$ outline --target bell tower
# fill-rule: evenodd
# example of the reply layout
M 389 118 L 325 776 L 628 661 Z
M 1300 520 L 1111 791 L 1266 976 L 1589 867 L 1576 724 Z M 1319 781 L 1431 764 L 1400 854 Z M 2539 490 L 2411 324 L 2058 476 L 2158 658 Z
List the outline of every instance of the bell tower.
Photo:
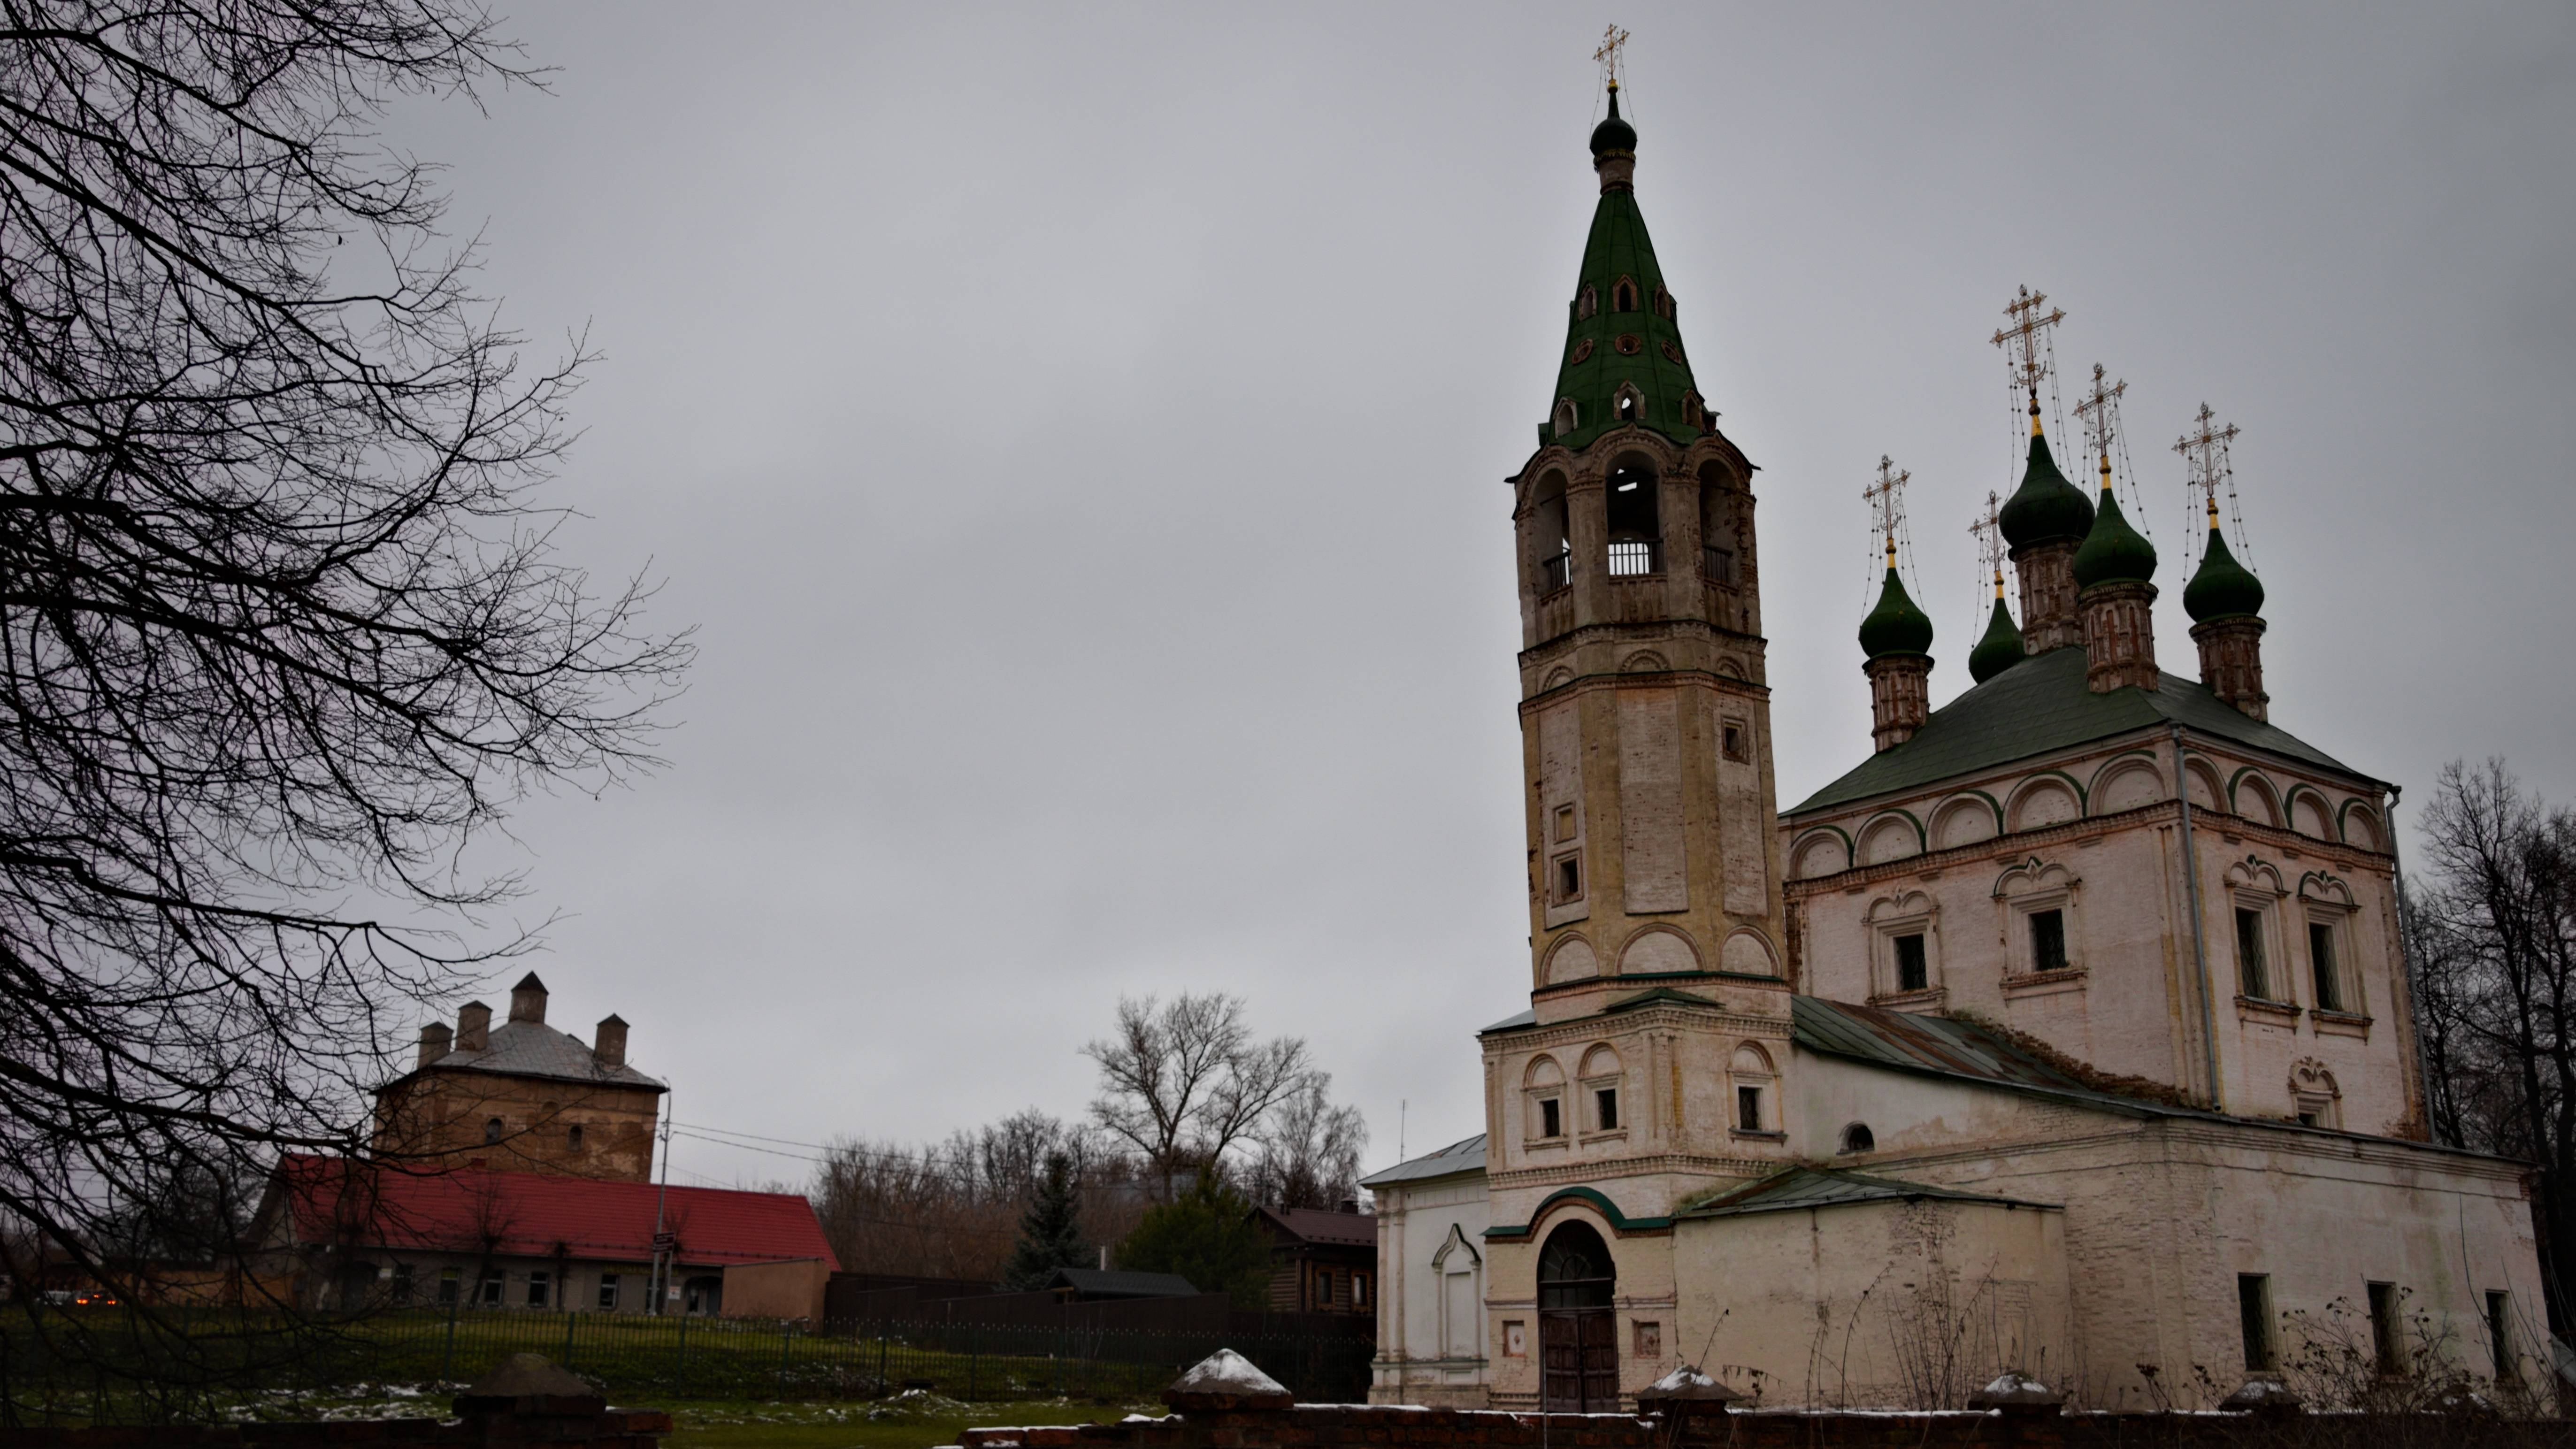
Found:
M 1521 672 L 1534 1006 L 1541 1021 L 1588 1013 L 1652 984 L 1732 982 L 1786 1011 L 1770 736 L 1750 462 L 1722 432 L 1696 386 L 1681 326 L 1634 195 L 1636 130 L 1620 116 L 1614 80 L 1608 114 L 1590 138 L 1600 194 L 1573 296 L 1554 397 L 1535 453 L 1513 479 L 1522 629 Z

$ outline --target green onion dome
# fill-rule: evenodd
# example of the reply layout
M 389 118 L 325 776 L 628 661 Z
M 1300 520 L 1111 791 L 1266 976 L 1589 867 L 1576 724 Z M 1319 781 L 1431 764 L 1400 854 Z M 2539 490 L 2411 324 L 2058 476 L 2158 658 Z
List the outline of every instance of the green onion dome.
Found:
M 1867 657 L 1874 659 L 1891 654 L 1928 654 L 1934 635 L 1933 621 L 1915 605 L 1904 588 L 1892 561 L 1886 574 L 1880 600 L 1859 626 L 1858 639 Z
M 1634 128 L 1620 116 L 1615 82 L 1609 90 L 1608 116 L 1597 125 L 1590 138 L 1590 150 L 1596 159 L 1610 152 L 1633 153 L 1638 138 Z
M 2234 558 L 2214 520 L 2204 558 L 2183 592 L 2185 610 L 2196 623 L 2222 618 L 2258 616 L 2266 593 L 2258 578 Z
M 2024 641 L 2000 593 L 1995 602 L 1988 629 L 1969 655 L 1968 668 L 1975 683 L 1981 684 L 2019 663 L 2026 657 Z
M 2093 524 L 2074 556 L 2071 569 L 2079 590 L 2107 583 L 2128 581 L 2143 582 L 2151 580 L 2158 560 L 2152 544 L 2128 524 L 2111 489 L 2106 462 L 2103 488 Z
M 2056 465 L 2040 426 L 2035 399 L 2032 406 L 2032 433 L 2025 476 L 2018 490 L 2001 508 L 1997 521 L 2008 545 L 2014 549 L 2051 540 L 2083 539 L 2093 524 L 2093 508 L 2081 489 L 2069 482 Z

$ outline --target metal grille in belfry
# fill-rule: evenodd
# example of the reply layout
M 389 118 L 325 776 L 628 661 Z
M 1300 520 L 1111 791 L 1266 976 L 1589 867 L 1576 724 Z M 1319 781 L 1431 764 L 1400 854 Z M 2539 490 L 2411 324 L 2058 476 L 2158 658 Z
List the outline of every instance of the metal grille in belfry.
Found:
M 1612 541 L 1608 546 L 1608 572 L 1615 577 L 1661 573 L 1658 542 L 1650 540 Z

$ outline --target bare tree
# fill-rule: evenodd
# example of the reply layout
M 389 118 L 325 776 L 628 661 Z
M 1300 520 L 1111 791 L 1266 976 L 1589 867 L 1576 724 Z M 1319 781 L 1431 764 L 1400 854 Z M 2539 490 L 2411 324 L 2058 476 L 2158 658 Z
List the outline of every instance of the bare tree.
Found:
M 1027 1209 L 1041 1191 L 1049 1158 L 1062 1156 L 1071 1172 L 1084 1239 L 1096 1245 L 1122 1238 L 1142 1209 L 1130 1159 L 1105 1149 L 1090 1133 L 1033 1107 L 978 1129 L 957 1131 L 944 1141 L 918 1148 L 846 1138 L 827 1151 L 807 1192 L 837 1256 L 848 1271 L 991 1282 L 1001 1278 Z
M 1327 1093 L 1328 1079 L 1319 1073 L 1300 1090 L 1279 1104 L 1262 1126 L 1249 1194 L 1256 1203 L 1277 1208 L 1331 1208 L 1356 1197 L 1360 1158 L 1367 1141 L 1366 1122 L 1356 1106 L 1331 1104 Z
M 1265 1119 L 1282 1104 L 1323 1080 L 1300 1037 L 1255 1040 L 1240 998 L 1224 993 L 1184 993 L 1163 1004 L 1153 997 L 1120 999 L 1115 1033 L 1082 1048 L 1100 1067 L 1100 1093 L 1091 1107 L 1094 1121 L 1141 1156 L 1161 1198 L 1168 1200 L 1179 1176 L 1194 1171 L 1223 1171 L 1231 1151 L 1250 1142 Z
M 152 6 L 0 0 L 0 1000 L 0 1210 L 137 1302 L 151 1294 L 98 1251 L 112 1210 L 129 1213 L 174 1171 L 234 1182 L 286 1153 L 363 1151 L 366 1093 L 420 1010 L 528 939 L 476 943 L 477 909 L 510 899 L 519 879 L 467 871 L 462 856 L 530 788 L 611 785 L 647 763 L 653 705 L 676 685 L 686 642 L 644 630 L 639 586 L 598 591 L 554 547 L 560 517 L 534 496 L 560 452 L 580 354 L 532 368 L 470 287 L 473 251 L 444 244 L 433 167 L 383 147 L 372 130 L 389 100 L 533 79 L 475 0 L 181 0 Z
M 2414 896 L 2409 944 L 2422 999 L 2433 1127 L 2446 1141 L 2535 1163 L 2535 1213 L 2550 1327 L 2564 1334 L 2576 1303 L 2576 813 L 2547 806 L 2524 790 L 2499 759 L 2471 770 L 2456 761 L 2444 771 L 2423 823 L 2429 884 Z

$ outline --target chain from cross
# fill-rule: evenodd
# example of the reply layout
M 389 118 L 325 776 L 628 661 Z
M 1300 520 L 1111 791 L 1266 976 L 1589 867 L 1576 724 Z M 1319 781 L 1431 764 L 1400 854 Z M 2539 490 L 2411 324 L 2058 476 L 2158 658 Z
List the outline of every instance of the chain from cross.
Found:
M 1990 489 L 1983 515 L 1969 523 L 1968 530 L 1977 541 L 1981 572 L 1990 569 L 1998 598 L 2002 597 L 2006 549 L 1999 522 L 2000 495 Z
M 2207 512 L 2214 527 L 2218 514 L 2217 492 L 2228 474 L 2230 445 L 2241 429 L 2232 423 L 2223 428 L 2215 426 L 2213 409 L 2204 401 L 2195 419 L 2199 431 L 2182 435 L 2171 447 L 2185 458 L 2189 474 L 2188 486 L 2204 492 Z
M 2011 325 L 1996 331 L 1990 339 L 1992 345 L 2007 349 L 2015 380 L 2035 397 L 2038 386 L 2051 367 L 2046 343 L 2046 332 L 2064 319 L 2067 313 L 2055 307 L 2043 315 L 2039 310 L 2048 301 L 2044 293 L 2035 293 L 2023 285 L 2004 311 Z
M 2106 368 L 2098 363 L 2093 366 L 2092 389 L 2074 409 L 2087 425 L 2091 448 L 2101 459 L 2108 460 L 2117 430 L 2117 405 L 2126 388 L 2125 380 L 2115 383 L 2105 383 Z
M 1603 67 L 1610 89 L 1618 90 L 1621 53 L 1629 37 L 1628 33 L 1613 24 L 1605 28 L 1603 43 L 1595 52 L 1593 58 Z
M 1892 563 L 1896 544 L 1896 533 L 1903 520 L 1901 493 L 1910 480 L 1910 471 L 1895 470 L 1891 457 L 1883 455 L 1878 464 L 1879 477 L 1877 482 L 1864 488 L 1862 497 L 1878 511 L 1878 528 L 1882 535 Z

